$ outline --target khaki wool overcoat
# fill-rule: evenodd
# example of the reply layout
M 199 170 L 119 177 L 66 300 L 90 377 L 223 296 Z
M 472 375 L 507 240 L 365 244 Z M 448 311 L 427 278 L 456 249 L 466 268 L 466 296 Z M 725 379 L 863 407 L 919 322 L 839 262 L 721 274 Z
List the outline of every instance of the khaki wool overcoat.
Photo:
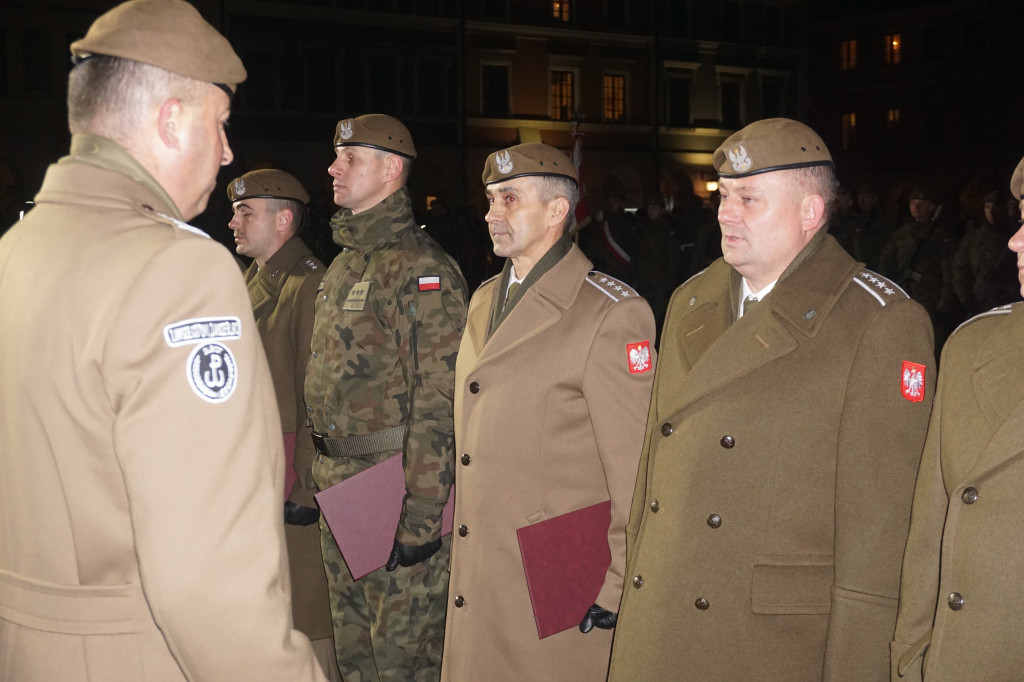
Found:
M 499 277 L 485 282 L 472 298 L 456 368 L 455 420 L 457 457 L 455 518 L 442 679 L 448 682 L 603 681 L 606 675 L 612 632 L 596 628 L 585 635 L 576 627 L 539 640 L 517 539 L 517 528 L 611 499 L 613 517 L 607 534 L 612 560 L 596 602 L 609 611 L 617 612 L 625 564 L 625 528 L 653 380 L 653 351 L 646 365 L 630 368 L 627 345 L 649 341 L 653 350 L 654 322 L 649 305 L 630 288 L 591 269 L 592 263 L 575 246 L 526 289 L 512 310 L 488 339 L 492 307 L 503 303 Z
M 183 682 L 187 680 L 324 681 L 306 638 L 293 629 L 282 519 L 283 455 L 274 390 L 241 276 L 230 252 L 181 220 L 177 209 L 153 178 L 121 148 L 101 137 L 74 135 L 70 155 L 49 169 L 32 211 L 0 240 L 0 640 L 0 679 L 4 682 Z
M 944 348 L 940 381 L 915 494 L 903 570 L 898 619 L 892 649 L 892 680 L 923 680 L 927 682 L 978 680 L 1018 680 L 1024 678 L 1024 590 L 1020 587 L 1024 569 L 1024 304 L 1019 303 L 976 316 L 952 335 Z
M 766 297 L 737 321 L 735 312 L 743 280 L 721 258 L 675 291 L 668 311 L 645 442 L 629 526 L 629 568 L 612 654 L 610 680 L 621 682 L 664 680 L 722 681 L 883 680 L 888 676 L 887 644 L 894 627 L 901 558 L 907 531 L 914 479 L 925 436 L 934 382 L 931 324 L 922 308 L 891 283 L 854 262 L 830 235 L 819 232 L 803 250 Z

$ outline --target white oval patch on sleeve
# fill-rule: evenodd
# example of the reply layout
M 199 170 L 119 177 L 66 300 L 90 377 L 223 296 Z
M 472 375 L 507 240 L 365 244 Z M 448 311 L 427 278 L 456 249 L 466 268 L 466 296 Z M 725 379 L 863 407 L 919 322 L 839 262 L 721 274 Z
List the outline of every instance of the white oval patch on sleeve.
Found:
M 189 356 L 187 367 L 187 375 L 189 383 L 196 394 L 203 399 L 212 403 L 225 402 L 233 393 L 237 384 L 237 366 L 232 353 L 227 347 L 219 343 L 208 343 L 196 347 Z

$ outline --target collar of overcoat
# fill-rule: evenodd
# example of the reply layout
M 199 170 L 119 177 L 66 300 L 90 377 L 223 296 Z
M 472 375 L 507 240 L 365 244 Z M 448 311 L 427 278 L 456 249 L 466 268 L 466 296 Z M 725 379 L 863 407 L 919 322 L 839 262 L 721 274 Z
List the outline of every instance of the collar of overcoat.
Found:
M 476 367 L 502 356 L 528 341 L 556 323 L 576 299 L 592 266 L 591 262 L 574 243 L 562 258 L 530 285 L 513 310 L 488 339 L 488 334 L 493 308 L 504 294 L 500 286 L 502 277 L 495 277 L 483 286 L 471 301 L 463 344 L 471 344 L 467 349 L 477 359 Z
M 1020 367 L 1024 367 L 1024 303 L 1013 306 L 996 332 L 986 339 L 972 362 L 971 390 L 983 414 L 993 429 L 993 436 L 984 446 L 970 471 L 970 478 L 980 478 L 1011 459 L 1024 453 L 1024 385 L 1019 374 Z M 943 391 L 956 389 L 956 387 L 943 387 Z M 957 415 L 950 415 L 946 418 L 955 419 Z
M 269 258 L 263 268 L 259 268 L 258 264 L 254 261 L 250 264 L 244 275 L 249 291 L 251 304 L 254 311 L 265 302 L 279 297 L 286 279 L 285 274 L 291 271 L 296 262 L 311 255 L 311 252 L 299 236 L 292 236 Z
M 831 235 L 819 231 L 783 274 L 774 288 L 757 306 L 737 321 L 735 310 L 742 284 L 740 274 L 720 259 L 695 280 L 687 298 L 675 301 L 665 331 L 667 343 L 659 361 L 659 372 L 679 368 L 674 374 L 684 374 L 686 380 L 660 398 L 659 412 L 668 414 L 680 410 L 712 392 L 796 350 L 801 344 L 814 337 L 831 314 L 836 303 L 863 267 L 847 254 Z

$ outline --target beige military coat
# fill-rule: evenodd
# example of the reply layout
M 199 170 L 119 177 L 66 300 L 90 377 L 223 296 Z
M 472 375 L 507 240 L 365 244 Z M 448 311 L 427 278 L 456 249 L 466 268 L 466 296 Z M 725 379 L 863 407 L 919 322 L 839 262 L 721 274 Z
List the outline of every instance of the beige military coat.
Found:
M 653 353 L 645 366 L 630 368 L 627 345 L 654 340 L 653 315 L 647 303 L 628 287 L 591 270 L 590 262 L 576 246 L 528 288 L 495 332 L 487 338 L 493 305 L 498 305 L 500 277 L 484 283 L 472 298 L 456 366 L 455 420 L 457 457 L 455 521 L 442 677 L 447 682 L 549 680 L 605 680 L 612 632 L 596 628 L 585 636 L 576 628 L 539 640 L 516 535 L 517 528 L 611 499 L 613 512 L 608 537 L 612 560 L 596 603 L 617 612 L 625 564 L 625 528 L 653 379 Z
M 306 637 L 293 630 L 282 522 L 283 454 L 272 384 L 244 286 L 230 252 L 176 218 L 177 210 L 153 179 L 119 147 L 98 137 L 74 136 L 71 155 L 49 169 L 33 210 L 0 240 L 0 656 L 0 679 L 21 682 L 182 682 L 186 680 L 323 681 Z
M 253 311 L 269 364 L 281 417 L 281 432 L 295 444 L 292 476 L 286 471 L 286 485 L 294 479 L 287 498 L 294 503 L 317 508 L 313 496 L 317 490 L 310 471 L 316 455 L 306 421 L 303 388 L 313 326 L 315 296 L 325 268 L 298 236 L 292 236 L 261 268 L 253 261 L 244 274 Z M 314 640 L 331 638 L 333 634 L 326 580 L 323 568 L 319 530 L 316 525 L 305 527 L 286 525 L 285 529 L 290 565 L 295 627 Z
M 1017 303 L 975 317 L 951 336 L 943 351 L 942 372 L 916 489 L 902 577 L 899 612 L 892 650 L 892 680 L 923 680 L 928 682 L 978 680 L 1018 680 L 1024 678 L 1024 593 L 1020 585 L 1024 570 L 1024 355 L 1024 304 Z
M 307 423 L 303 389 L 313 327 L 315 299 L 318 287 L 326 269 L 297 235 L 293 236 L 260 268 L 256 262 L 251 263 L 244 275 L 256 321 L 268 360 L 275 388 L 281 420 L 281 432 L 295 439 L 294 474 L 296 478 L 289 495 L 290 501 L 309 507 L 317 507 L 313 496 L 317 491 L 310 468 L 316 455 Z
M 629 525 L 629 568 L 612 654 L 610 680 L 624 682 L 663 680 L 723 681 L 884 680 L 888 675 L 887 643 L 894 628 L 900 563 L 907 531 L 914 479 L 926 431 L 934 381 L 931 326 L 925 311 L 894 285 L 853 261 L 830 235 L 818 233 L 760 304 L 736 321 L 741 277 L 720 259 L 675 291 L 668 311 L 646 437 Z

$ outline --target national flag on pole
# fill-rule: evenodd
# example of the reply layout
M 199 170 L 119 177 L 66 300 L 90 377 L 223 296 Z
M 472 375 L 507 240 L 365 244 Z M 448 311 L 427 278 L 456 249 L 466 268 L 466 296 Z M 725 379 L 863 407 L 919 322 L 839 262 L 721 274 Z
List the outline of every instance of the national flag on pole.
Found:
M 582 140 L 583 134 L 578 129 L 578 124 L 574 124 L 571 135 L 572 142 L 571 157 L 579 182 L 580 198 L 575 210 L 575 224 L 570 233 L 574 236 L 591 222 L 582 169 Z

